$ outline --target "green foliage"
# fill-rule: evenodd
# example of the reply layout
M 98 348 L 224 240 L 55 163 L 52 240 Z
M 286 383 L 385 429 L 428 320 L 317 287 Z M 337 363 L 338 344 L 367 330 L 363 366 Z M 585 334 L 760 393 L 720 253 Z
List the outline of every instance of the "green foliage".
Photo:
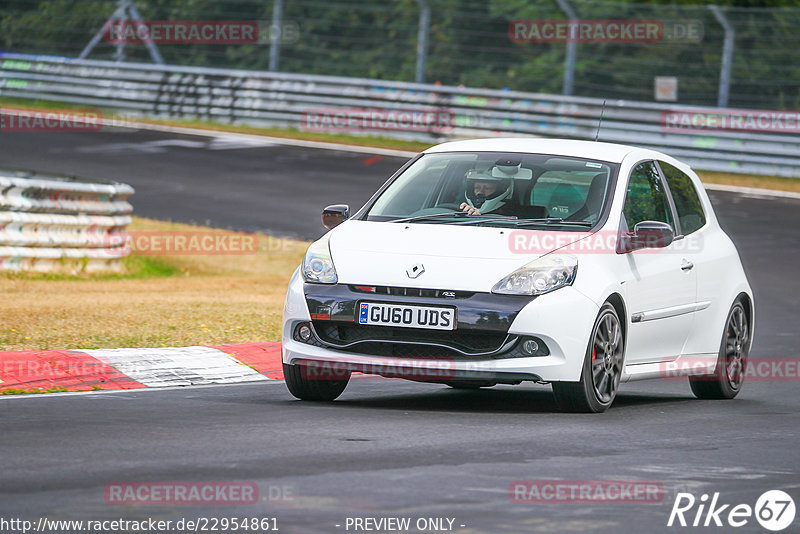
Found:
M 60 386 L 55 386 L 45 389 L 37 389 L 33 388 L 27 389 L 10 388 L 4 389 L 0 389 L 0 395 L 34 394 L 53 393 L 68 392 L 68 389 Z M 94 386 L 92 389 L 95 390 Z M 97 389 L 102 389 L 98 387 Z
M 665 0 L 642 3 L 622 1 L 569 0 L 579 19 L 637 19 L 700 22 L 703 30 L 702 39 L 652 43 L 578 43 L 574 93 L 580 96 L 653 100 L 655 76 L 678 76 L 680 104 L 716 105 L 724 30 L 705 4 L 688 0 Z M 445 84 L 551 93 L 562 92 L 565 49 L 564 43 L 516 43 L 509 36 L 509 22 L 522 19 L 565 19 L 555 0 L 428 0 L 432 10 L 426 80 Z M 299 39 L 281 46 L 279 66 L 281 71 L 394 80 L 413 81 L 415 73 L 419 8 L 416 0 L 332 0 L 294 0 L 284 2 L 284 21 L 298 27 Z M 725 11 L 736 31 L 731 107 L 797 109 L 800 105 L 800 18 L 800 0 L 715 0 Z M 7 51 L 77 56 L 118 5 L 115 0 L 19 0 L 0 5 L 0 46 Z M 143 18 L 153 20 L 256 20 L 268 27 L 272 16 L 272 2 L 260 0 L 134 0 Z M 159 45 L 159 49 L 168 64 L 264 69 L 269 65 L 269 45 L 261 43 L 244 45 Z M 127 45 L 124 52 L 129 61 L 151 61 L 144 45 Z M 110 60 L 117 48 L 102 40 L 91 57 Z
M 93 281 L 104 280 L 141 279 L 168 277 L 181 274 L 180 269 L 165 258 L 138 255 L 132 254 L 123 259 L 123 271 L 119 273 L 111 272 L 85 272 L 85 262 L 79 261 L 70 263 L 65 261 L 62 272 L 52 272 L 4 271 L 0 276 L 11 279 L 28 280 L 70 281 L 89 280 Z

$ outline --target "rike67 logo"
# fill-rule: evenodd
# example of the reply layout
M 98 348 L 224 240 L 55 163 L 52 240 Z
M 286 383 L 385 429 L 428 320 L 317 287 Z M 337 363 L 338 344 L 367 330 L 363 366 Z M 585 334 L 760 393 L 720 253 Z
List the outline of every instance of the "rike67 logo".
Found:
M 786 492 L 779 490 L 770 490 L 762 494 L 756 501 L 754 507 L 744 503 L 733 505 L 729 503 L 723 503 L 720 498 L 720 493 L 716 492 L 711 496 L 704 494 L 697 498 L 692 494 L 683 492 L 677 494 L 666 526 L 695 527 L 720 527 L 737 528 L 752 524 L 753 517 L 765 529 L 775 532 L 781 531 L 789 527 L 794 521 L 796 512 L 794 500 Z

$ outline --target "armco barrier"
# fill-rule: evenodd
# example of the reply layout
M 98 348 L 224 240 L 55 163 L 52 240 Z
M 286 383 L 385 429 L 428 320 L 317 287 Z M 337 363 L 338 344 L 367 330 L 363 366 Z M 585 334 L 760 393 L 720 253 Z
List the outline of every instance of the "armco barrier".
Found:
M 64 269 L 93 271 L 119 269 L 123 257 L 129 253 L 127 227 L 131 220 L 132 206 L 125 200 L 134 193 L 133 188 L 126 184 L 83 181 L 72 178 L 41 175 L 20 171 L 0 171 L 0 270 L 22 270 L 51 271 Z
M 0 53 L 0 96 L 65 102 L 95 108 L 112 109 L 124 116 L 200 119 L 257 125 L 273 125 L 309 128 L 308 118 L 321 110 L 365 110 L 426 111 L 450 117 L 447 128 L 437 122 L 428 129 L 385 128 L 380 135 L 436 141 L 465 136 L 525 135 L 594 140 L 602 111 L 599 140 L 662 150 L 701 170 L 800 177 L 800 130 L 797 111 L 788 113 L 791 119 L 748 129 L 694 131 L 671 128 L 665 121 L 667 114 L 682 113 L 701 116 L 706 113 L 737 114 L 742 110 L 710 109 L 686 106 L 578 97 L 328 76 L 99 61 L 5 53 Z

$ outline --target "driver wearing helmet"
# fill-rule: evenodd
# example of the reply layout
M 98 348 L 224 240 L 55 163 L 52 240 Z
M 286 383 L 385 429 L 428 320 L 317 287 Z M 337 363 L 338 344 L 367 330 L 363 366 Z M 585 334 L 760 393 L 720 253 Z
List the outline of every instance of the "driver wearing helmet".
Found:
M 490 213 L 497 214 L 505 214 L 511 206 L 513 195 L 513 180 L 509 177 L 496 176 L 489 170 L 472 169 L 466 175 L 466 202 L 461 203 L 460 209 L 472 215 L 477 215 Z

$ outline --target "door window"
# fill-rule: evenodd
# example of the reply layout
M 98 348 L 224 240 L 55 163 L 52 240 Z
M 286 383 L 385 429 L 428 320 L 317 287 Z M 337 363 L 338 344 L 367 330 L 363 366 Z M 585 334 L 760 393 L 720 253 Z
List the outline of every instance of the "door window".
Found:
M 672 213 L 664 186 L 653 160 L 639 163 L 633 170 L 630 177 L 623 213 L 629 230 L 633 230 L 636 224 L 643 221 L 654 221 L 665 222 L 674 228 Z
M 687 236 L 705 225 L 706 219 L 698 193 L 690 177 L 675 167 L 667 163 L 658 161 L 665 177 L 674 201 L 682 233 Z

